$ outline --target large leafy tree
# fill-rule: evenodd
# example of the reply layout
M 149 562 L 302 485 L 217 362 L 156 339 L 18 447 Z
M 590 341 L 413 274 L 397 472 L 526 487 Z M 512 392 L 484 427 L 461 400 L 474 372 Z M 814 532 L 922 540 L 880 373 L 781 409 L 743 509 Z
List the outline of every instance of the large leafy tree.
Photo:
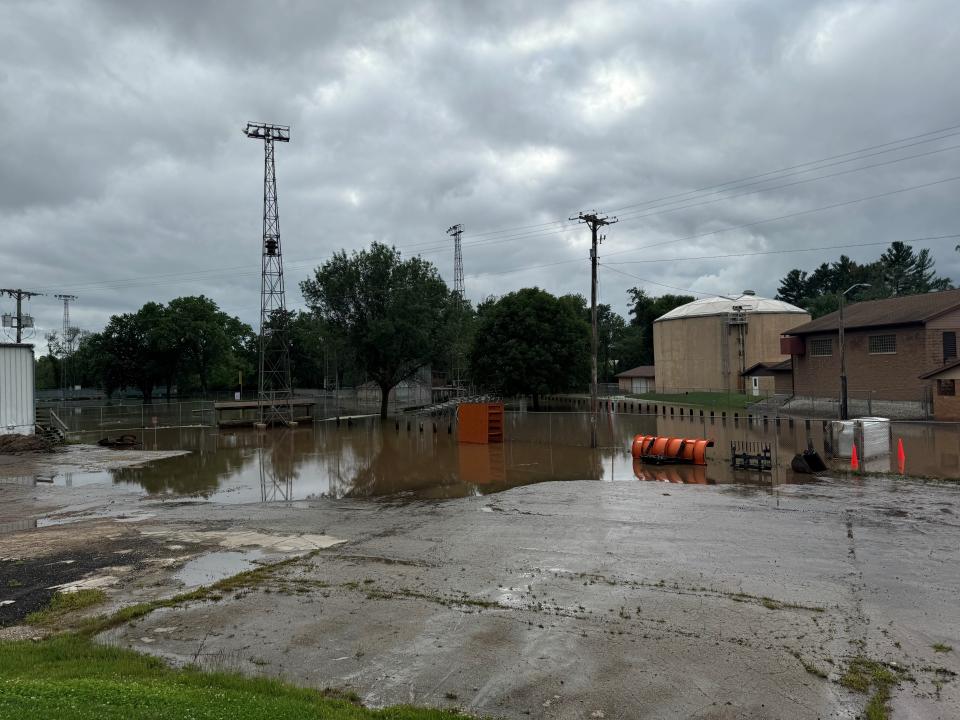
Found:
M 164 379 L 165 369 L 159 359 L 163 356 L 161 336 L 157 331 L 162 322 L 165 311 L 164 305 L 149 301 L 135 313 L 126 313 L 112 316 L 97 340 L 97 356 L 102 382 L 109 395 L 116 389 L 134 387 L 140 390 L 145 404 L 152 403 L 153 389 Z
M 413 375 L 417 369 L 450 353 L 444 342 L 448 325 L 448 310 L 451 294 L 433 265 L 419 257 L 404 260 L 397 249 L 373 242 L 370 249 L 351 254 L 341 251 L 315 271 L 314 277 L 302 282 L 300 286 L 308 306 L 328 327 L 343 338 L 359 368 L 378 384 L 381 391 L 381 417 L 387 417 L 389 391 L 401 381 Z
M 619 354 L 623 348 L 622 341 L 627 325 L 623 317 L 614 311 L 610 305 L 599 303 L 597 307 L 598 347 L 598 382 L 611 382 L 618 371 L 624 368 L 620 360 Z M 562 296 L 560 300 L 573 303 L 584 319 L 589 325 L 592 321 L 592 315 L 591 310 L 583 296 L 578 294 Z
M 568 390 L 584 386 L 589 379 L 589 361 L 590 327 L 583 317 L 581 303 L 572 301 L 570 297 L 558 298 L 538 288 L 526 288 L 486 302 L 478 306 L 477 329 L 470 355 L 470 365 L 473 379 L 482 385 L 507 395 L 527 394 L 531 396 L 534 409 L 539 409 L 541 396 L 546 393 Z

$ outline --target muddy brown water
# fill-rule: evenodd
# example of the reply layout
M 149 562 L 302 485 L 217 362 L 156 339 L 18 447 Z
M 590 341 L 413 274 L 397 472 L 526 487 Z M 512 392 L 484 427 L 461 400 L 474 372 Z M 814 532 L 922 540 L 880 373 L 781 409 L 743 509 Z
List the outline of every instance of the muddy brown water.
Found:
M 508 412 L 505 419 L 506 442 L 499 445 L 459 444 L 449 417 L 404 417 L 383 422 L 373 417 L 272 430 L 191 428 L 147 430 L 141 435 L 146 450 L 190 449 L 190 454 L 142 466 L 107 471 L 64 474 L 52 478 L 54 484 L 108 483 L 141 489 L 152 495 L 185 496 L 227 503 L 300 500 L 324 497 L 381 497 L 450 498 L 491 493 L 543 481 L 585 480 L 767 486 L 816 480 L 790 471 L 790 458 L 809 443 L 822 452 L 825 438 L 822 422 L 749 422 L 745 419 L 603 413 L 598 430 L 599 448 L 589 449 L 589 415 L 576 412 Z M 714 439 L 707 467 L 646 465 L 633 460 L 627 448 L 637 433 Z M 931 436 L 925 428 L 919 435 L 908 425 L 894 432 L 905 439 L 909 472 L 947 476 L 960 472 L 943 453 L 957 448 L 957 429 L 949 425 L 950 437 Z M 730 469 L 730 443 L 736 441 L 757 449 L 768 443 L 775 466 L 773 472 L 739 471 Z M 894 460 L 887 456 L 867 461 L 867 469 L 888 473 Z M 930 450 L 941 446 L 939 455 Z

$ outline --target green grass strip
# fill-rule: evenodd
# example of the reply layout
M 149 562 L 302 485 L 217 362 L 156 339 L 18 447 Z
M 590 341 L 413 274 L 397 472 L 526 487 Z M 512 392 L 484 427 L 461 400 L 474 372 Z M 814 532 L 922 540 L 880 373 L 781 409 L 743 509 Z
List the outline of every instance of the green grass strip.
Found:
M 310 689 L 300 688 L 271 679 L 245 677 L 238 674 L 203 672 L 195 668 L 173 669 L 158 659 L 121 648 L 96 645 L 87 637 L 71 633 L 39 641 L 0 642 L 0 716 L 27 720 L 56 718 L 60 720 L 183 720 L 235 720 L 239 718 L 267 718 L 274 720 L 317 718 L 328 720 L 378 719 L 385 720 L 459 720 L 467 716 L 442 710 L 398 707 L 372 711 Z

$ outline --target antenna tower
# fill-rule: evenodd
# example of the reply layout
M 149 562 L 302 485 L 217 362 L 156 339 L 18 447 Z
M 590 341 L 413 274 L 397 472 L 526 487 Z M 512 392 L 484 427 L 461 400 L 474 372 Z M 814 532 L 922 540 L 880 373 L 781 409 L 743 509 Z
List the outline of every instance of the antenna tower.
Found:
M 447 234 L 453 237 L 454 241 L 454 292 L 457 297 L 458 305 L 462 305 L 464 294 L 464 280 L 462 254 L 461 237 L 463 230 L 462 224 L 456 224 L 447 229 Z
M 68 368 L 69 359 L 72 354 L 75 335 L 75 329 L 71 326 L 70 321 L 69 306 L 70 302 L 78 299 L 76 295 L 62 294 L 57 294 L 53 297 L 63 301 L 64 306 L 63 317 L 63 325 L 61 341 L 62 345 L 61 374 L 62 397 L 65 401 L 70 383 Z
M 248 122 L 243 131 L 248 138 L 264 141 L 264 182 L 260 329 L 259 340 L 259 369 L 258 392 L 259 419 L 261 425 L 280 423 L 288 425 L 292 424 L 292 388 L 290 370 L 289 344 L 281 248 L 274 154 L 274 142 L 290 142 L 290 126 Z
M 461 239 L 463 228 L 462 224 L 455 224 L 447 229 L 447 234 L 454 238 L 454 287 L 453 291 L 457 326 L 459 332 L 463 318 L 464 300 L 464 280 Z M 452 381 L 455 388 L 456 396 L 460 395 L 462 380 L 464 350 L 459 335 L 454 341 L 451 360 Z

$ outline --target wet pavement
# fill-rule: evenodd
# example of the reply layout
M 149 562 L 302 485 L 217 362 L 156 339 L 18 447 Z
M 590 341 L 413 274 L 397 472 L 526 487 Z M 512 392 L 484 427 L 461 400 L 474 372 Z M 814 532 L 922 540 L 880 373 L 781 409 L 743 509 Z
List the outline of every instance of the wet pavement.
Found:
M 956 598 L 960 596 L 959 493 L 950 485 L 873 478 L 856 482 L 827 480 L 815 485 L 786 485 L 770 490 L 744 485 L 714 486 L 577 482 L 528 485 L 491 496 L 401 504 L 345 499 L 282 504 L 170 506 L 144 530 L 181 538 L 184 528 L 215 525 L 290 536 L 320 530 L 345 541 L 285 566 L 261 585 L 223 600 L 158 612 L 129 627 L 111 632 L 105 639 L 181 662 L 199 661 L 211 667 L 282 677 L 308 686 L 352 688 L 369 704 L 415 703 L 461 707 L 495 717 L 592 718 L 764 718 L 857 717 L 867 700 L 836 683 L 850 659 L 861 656 L 904 667 L 912 678 L 894 692 L 894 717 L 953 718 L 960 714 L 957 654 L 935 652 L 936 643 L 960 648 Z
M 87 468 L 98 478 L 83 485 L 56 476 L 53 483 L 0 485 L 8 517 L 40 515 L 43 527 L 0 534 L 0 556 L 27 579 L 31 567 L 48 587 L 58 583 L 44 572 L 88 552 L 83 581 L 106 576 L 110 608 L 173 594 L 267 562 L 294 558 L 243 592 L 155 612 L 100 638 L 180 662 L 280 677 L 308 686 L 353 689 L 370 705 L 405 703 L 465 708 L 482 715 L 515 718 L 855 718 L 868 700 L 836 682 L 857 656 L 897 665 L 909 677 L 893 692 L 893 718 L 960 718 L 960 486 L 891 476 L 796 478 L 781 466 L 796 447 L 823 442 L 816 425 L 770 426 L 631 416 L 606 417 L 597 452 L 584 447 L 587 427 L 581 415 L 540 417 L 519 413 L 508 417 L 508 443 L 498 447 L 457 445 L 441 424 L 398 428 L 375 421 L 268 432 L 155 431 L 146 448 L 190 447 L 192 454 L 126 468 Z M 707 468 L 651 467 L 634 463 L 624 447 L 635 432 L 715 438 Z M 729 469 L 729 442 L 752 440 L 766 436 L 781 468 L 770 473 L 738 473 Z M 937 653 L 937 643 L 958 650 Z

